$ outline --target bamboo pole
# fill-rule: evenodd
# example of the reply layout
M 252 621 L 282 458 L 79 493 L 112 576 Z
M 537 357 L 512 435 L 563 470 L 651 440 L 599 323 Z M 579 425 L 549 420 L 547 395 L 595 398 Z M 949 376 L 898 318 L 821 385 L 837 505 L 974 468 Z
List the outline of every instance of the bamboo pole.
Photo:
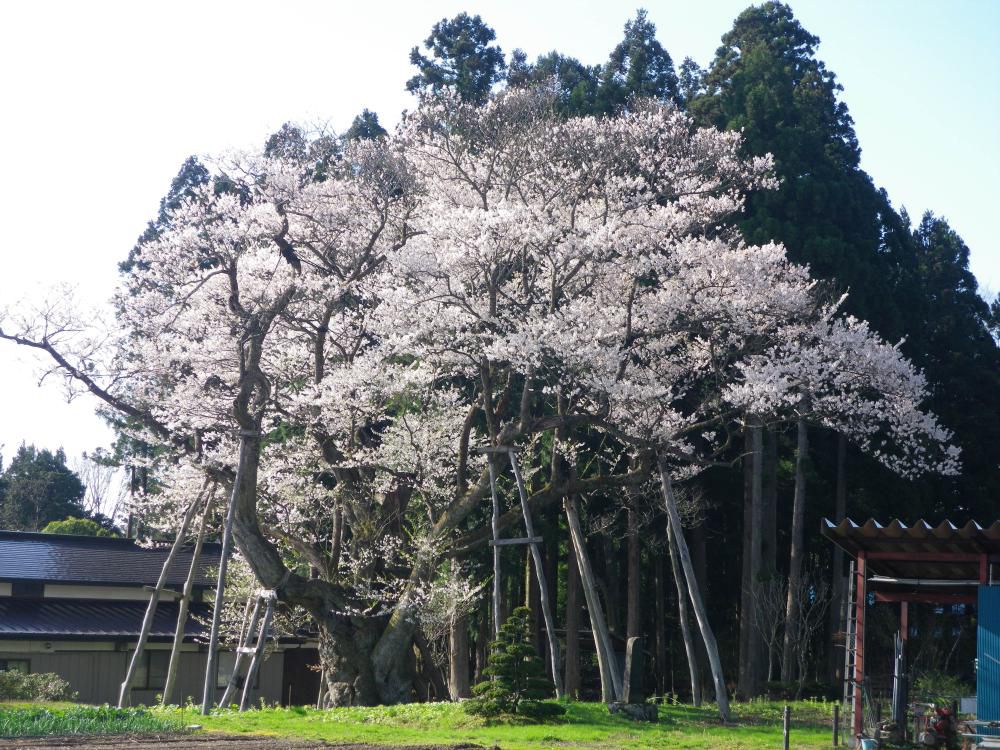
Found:
M 141 660 L 155 614 L 161 593 L 165 585 L 169 569 L 183 543 L 195 511 L 202 499 L 207 485 L 207 481 L 197 497 L 191 502 L 186 511 L 174 542 L 166 558 L 155 586 L 151 593 L 150 598 L 142 623 L 136 649 L 130 662 L 125 678 L 121 684 L 118 704 L 118 708 L 124 708 L 128 702 L 131 684 Z
M 571 495 L 564 498 L 564 506 L 569 526 L 571 539 L 576 556 L 587 608 L 591 622 L 602 686 L 602 701 L 608 703 L 622 699 L 623 692 L 622 677 L 614 660 L 614 653 L 596 586 L 595 577 L 586 552 L 585 542 L 575 500 Z
M 162 707 L 168 705 L 176 679 L 188 616 L 189 607 L 202 549 L 209 515 L 213 506 L 214 492 L 214 487 L 207 499 L 200 519 L 200 523 L 188 575 L 184 585 L 182 596 L 179 603 L 178 614 L 168 668 L 161 700 Z
M 702 636 L 711 667 L 720 716 L 725 723 L 730 721 L 728 697 L 716 640 L 710 625 L 695 575 L 689 551 L 683 535 L 680 531 L 682 527 L 669 475 L 663 457 L 657 457 L 663 496 L 670 523 L 673 527 L 686 580 L 687 589 Z
M 551 670 L 557 698 L 562 698 L 564 693 L 560 662 L 561 662 L 558 640 L 555 631 L 555 625 L 549 596 L 548 587 L 543 568 L 540 546 L 537 542 L 532 542 L 530 546 L 539 588 L 540 600 L 548 638 Z M 517 485 L 527 537 L 535 538 L 532 518 L 528 504 L 526 491 L 517 460 L 515 451 L 511 450 L 508 454 Z

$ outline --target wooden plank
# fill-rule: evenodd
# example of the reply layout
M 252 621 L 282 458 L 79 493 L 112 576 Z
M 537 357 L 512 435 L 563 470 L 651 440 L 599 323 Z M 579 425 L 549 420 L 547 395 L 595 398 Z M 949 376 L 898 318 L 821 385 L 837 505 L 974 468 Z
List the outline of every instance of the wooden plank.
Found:
M 491 546 L 510 546 L 515 545 L 538 544 L 542 543 L 544 541 L 543 537 L 535 536 L 536 537 L 516 538 L 507 538 L 503 539 L 489 540 L 488 544 Z
M 482 454 L 500 454 L 504 455 L 509 454 L 518 454 L 521 450 L 514 446 L 481 446 L 475 448 L 475 452 Z

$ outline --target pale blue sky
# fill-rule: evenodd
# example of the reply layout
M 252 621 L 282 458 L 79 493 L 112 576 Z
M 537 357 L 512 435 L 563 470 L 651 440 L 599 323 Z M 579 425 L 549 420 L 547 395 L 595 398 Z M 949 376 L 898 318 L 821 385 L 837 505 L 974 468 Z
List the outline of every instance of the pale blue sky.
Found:
M 464 10 L 480 14 L 495 30 L 504 52 L 523 47 L 531 57 L 554 48 L 592 64 L 604 61 L 639 3 L 577 1 L 437 2 L 283 2 L 176 0 L 169 2 L 34 2 L 0 5 L 0 140 L 4 145 L 0 211 L 4 233 L 0 304 L 39 294 L 53 281 L 75 281 L 85 299 L 98 303 L 109 297 L 117 266 L 153 214 L 172 177 L 187 156 L 259 144 L 286 120 L 321 122 L 341 131 L 364 106 L 376 111 L 387 126 L 412 102 L 402 87 L 412 73 L 406 56 L 436 21 Z M 863 151 L 863 168 L 917 219 L 927 207 L 947 218 L 972 248 L 972 266 L 988 295 L 1000 291 L 1000 252 L 993 231 L 1000 189 L 1000 0 L 798 0 L 790 4 L 804 26 L 822 39 L 818 52 L 842 82 Z M 74 455 L 107 442 L 109 433 L 92 414 L 94 404 L 85 400 L 66 406 L 56 387 L 35 388 L 30 361 L 8 346 L 0 346 L 0 454 L 10 457 L 22 439 Z M 746 0 L 658 1 L 643 2 L 663 44 L 678 63 L 688 54 L 705 66 Z

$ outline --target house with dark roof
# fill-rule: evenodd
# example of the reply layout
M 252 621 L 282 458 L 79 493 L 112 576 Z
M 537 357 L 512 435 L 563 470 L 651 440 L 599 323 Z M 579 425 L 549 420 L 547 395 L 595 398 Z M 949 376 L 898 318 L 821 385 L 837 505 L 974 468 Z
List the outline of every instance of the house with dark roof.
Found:
M 78 692 L 81 703 L 116 703 L 119 689 L 135 649 L 146 608 L 169 551 L 169 546 L 142 547 L 133 540 L 7 531 L 0 531 L 0 669 L 59 674 Z M 182 549 L 171 564 L 131 694 L 132 704 L 152 704 L 162 692 L 177 620 L 179 597 L 191 565 L 192 549 Z M 315 642 L 303 639 L 283 639 L 270 650 L 259 671 L 252 700 L 284 704 L 307 704 L 315 701 L 319 680 Z M 196 571 L 193 598 L 186 626 L 173 702 L 201 698 L 207 657 L 207 634 L 199 621 L 208 619 L 212 607 L 208 598 L 220 556 L 220 544 L 205 543 Z M 221 651 L 216 686 L 224 689 L 233 668 L 234 651 Z

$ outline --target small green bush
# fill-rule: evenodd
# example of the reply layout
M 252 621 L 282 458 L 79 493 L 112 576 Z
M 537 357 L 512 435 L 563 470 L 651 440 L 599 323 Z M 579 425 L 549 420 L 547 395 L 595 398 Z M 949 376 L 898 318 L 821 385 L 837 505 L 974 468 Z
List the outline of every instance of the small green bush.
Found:
M 491 643 L 487 667 L 483 670 L 483 674 L 493 679 L 477 684 L 473 689 L 475 697 L 462 704 L 469 714 L 487 717 L 495 717 L 505 715 L 517 715 L 535 719 L 542 719 L 562 715 L 566 710 L 561 704 L 543 700 L 554 692 L 552 684 L 544 675 L 544 666 L 536 653 L 531 641 L 529 626 L 530 609 L 523 607 L 516 609 L 500 629 L 497 639 Z
M 75 700 L 77 693 L 71 690 L 69 683 L 58 675 L 53 673 L 44 673 L 28 674 L 17 671 L 0 671 L 0 700 L 49 701 L 70 701 Z

